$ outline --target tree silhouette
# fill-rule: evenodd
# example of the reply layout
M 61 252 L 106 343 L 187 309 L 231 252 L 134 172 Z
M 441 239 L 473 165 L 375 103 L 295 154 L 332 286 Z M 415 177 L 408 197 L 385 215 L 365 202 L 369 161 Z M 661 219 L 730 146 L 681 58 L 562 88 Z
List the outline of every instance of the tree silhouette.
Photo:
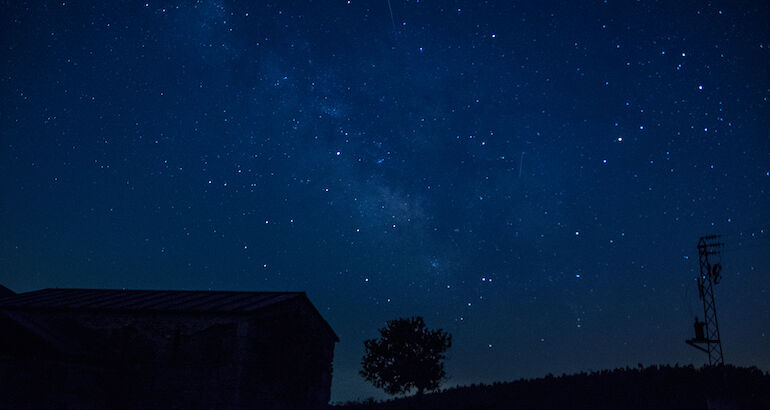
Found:
M 363 369 L 359 372 L 367 381 L 393 395 L 408 392 L 415 388 L 419 397 L 426 390 L 436 390 L 440 382 L 446 375 L 444 368 L 445 351 L 451 346 L 451 335 L 441 330 L 427 330 L 422 316 L 388 321 L 386 327 L 379 329 L 380 339 L 371 339 L 364 341 L 366 352 L 362 360 Z

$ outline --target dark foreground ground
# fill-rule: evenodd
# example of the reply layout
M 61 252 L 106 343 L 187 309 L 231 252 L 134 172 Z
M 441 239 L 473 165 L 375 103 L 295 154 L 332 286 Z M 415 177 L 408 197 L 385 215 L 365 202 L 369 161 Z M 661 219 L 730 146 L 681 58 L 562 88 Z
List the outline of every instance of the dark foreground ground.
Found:
M 645 368 L 628 368 L 570 375 L 555 376 L 549 375 L 543 378 L 485 385 L 475 385 L 453 388 L 426 395 L 422 398 L 410 397 L 381 402 L 348 403 L 336 405 L 332 409 L 440 409 L 444 410 L 463 409 L 676 409 L 770 409 L 770 373 L 765 373 L 758 369 L 729 366 L 695 368 L 674 366 L 653 366 Z

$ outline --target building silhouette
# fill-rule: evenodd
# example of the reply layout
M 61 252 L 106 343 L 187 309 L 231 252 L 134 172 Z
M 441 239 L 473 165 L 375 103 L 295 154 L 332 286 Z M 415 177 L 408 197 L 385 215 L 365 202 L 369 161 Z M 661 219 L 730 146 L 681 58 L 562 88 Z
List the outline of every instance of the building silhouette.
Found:
M 334 344 L 339 338 L 302 292 L 151 291 L 145 290 L 45 289 L 16 295 L 4 287 L 0 299 L 0 408 L 249 408 L 272 409 L 323 408 L 329 402 Z

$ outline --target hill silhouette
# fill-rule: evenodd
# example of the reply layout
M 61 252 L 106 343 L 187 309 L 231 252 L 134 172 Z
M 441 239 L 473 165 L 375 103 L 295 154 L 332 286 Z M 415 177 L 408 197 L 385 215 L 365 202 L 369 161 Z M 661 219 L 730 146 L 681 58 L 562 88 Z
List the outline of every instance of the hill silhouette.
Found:
M 555 376 L 486 385 L 485 384 L 457 387 L 419 397 L 408 397 L 379 402 L 373 400 L 341 404 L 331 407 L 337 409 L 375 409 L 379 410 L 434 409 L 458 410 L 464 409 L 620 409 L 770 409 L 770 374 L 753 367 L 748 368 L 731 366 L 705 367 L 697 369 L 692 366 L 651 366 L 644 369 L 641 365 L 637 368 L 626 368 L 568 375 Z

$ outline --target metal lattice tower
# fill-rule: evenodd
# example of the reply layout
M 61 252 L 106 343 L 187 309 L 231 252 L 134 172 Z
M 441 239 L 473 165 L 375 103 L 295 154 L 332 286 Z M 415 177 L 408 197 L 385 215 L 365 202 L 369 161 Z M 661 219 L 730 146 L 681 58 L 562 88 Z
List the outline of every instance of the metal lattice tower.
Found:
M 721 281 L 721 273 L 722 267 L 719 258 L 722 245 L 719 235 L 711 235 L 699 238 L 698 246 L 700 273 L 697 281 L 700 299 L 703 301 L 704 321 L 699 323 L 696 318 L 695 326 L 696 330 L 696 338 L 685 341 L 689 344 L 708 354 L 709 365 L 723 365 L 724 361 L 718 324 L 714 293 L 713 287 Z M 699 332 L 699 325 L 704 329 Z

